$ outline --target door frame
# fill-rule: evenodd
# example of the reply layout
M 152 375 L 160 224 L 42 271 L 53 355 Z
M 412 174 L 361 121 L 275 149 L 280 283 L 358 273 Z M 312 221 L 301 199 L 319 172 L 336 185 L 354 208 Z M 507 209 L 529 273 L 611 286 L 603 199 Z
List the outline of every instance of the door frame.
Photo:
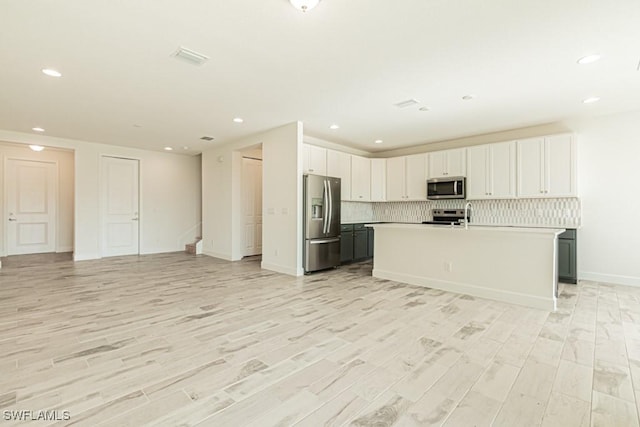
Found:
M 53 164 L 55 168 L 54 189 L 54 201 L 53 199 L 55 220 L 54 223 L 55 228 L 54 237 L 54 247 L 55 253 L 58 253 L 59 229 L 58 219 L 59 203 L 59 165 L 57 160 L 34 160 L 33 158 L 29 158 L 17 156 L 5 156 L 3 158 L 3 193 L 4 191 L 3 200 L 4 207 L 2 212 L 3 218 L 2 217 L 3 223 L 1 229 L 3 233 L 3 249 L 0 254 L 3 257 L 8 256 L 8 228 L 7 223 L 9 210 L 8 203 L 8 164 L 11 160 Z
M 241 162 L 241 197 L 244 198 L 247 184 L 245 178 L 245 159 L 260 162 L 260 185 L 259 192 L 262 193 L 263 187 L 263 159 L 246 155 L 242 155 Z M 262 247 L 263 243 L 261 243 L 259 254 L 251 255 L 245 255 L 244 245 L 245 241 L 245 237 L 241 240 L 243 244 L 242 257 L 262 255 Z M 260 234 L 260 242 L 263 242 L 263 224 L 262 211 L 263 203 L 260 210 L 261 211 Z M 243 202 L 241 208 L 241 215 L 244 222 L 245 212 L 245 207 Z M 244 226 L 242 235 L 245 236 L 244 233 Z M 245 201 L 241 198 L 242 202 Z M 261 199 L 262 201 L 262 194 Z
M 99 254 L 99 258 L 104 258 L 104 252 L 103 240 L 104 232 L 104 220 L 105 194 L 103 194 L 103 187 L 104 171 L 103 158 L 105 157 L 137 161 L 138 163 L 138 226 L 138 255 L 143 254 L 142 248 L 143 234 L 143 208 L 142 185 L 142 159 L 134 156 L 127 156 L 104 153 L 99 153 L 98 166 L 98 210 L 99 232 L 98 236 Z

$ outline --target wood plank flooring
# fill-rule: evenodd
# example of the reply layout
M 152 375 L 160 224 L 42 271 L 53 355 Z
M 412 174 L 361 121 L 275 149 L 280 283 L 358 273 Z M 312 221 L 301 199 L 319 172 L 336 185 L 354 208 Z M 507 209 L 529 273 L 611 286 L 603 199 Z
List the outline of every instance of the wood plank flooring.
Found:
M 427 425 L 561 426 L 637 426 L 640 395 L 640 289 L 589 282 L 561 286 L 558 311 L 554 313 L 372 278 L 369 262 L 298 278 L 261 270 L 257 258 L 234 263 L 207 257 L 175 253 L 77 262 L 66 260 L 42 264 L 5 262 L 0 272 L 0 407 L 3 425 L 26 425 L 17 415 L 36 417 L 41 410 L 64 420 L 38 421 L 36 425 L 111 426 L 239 426 L 417 426 Z

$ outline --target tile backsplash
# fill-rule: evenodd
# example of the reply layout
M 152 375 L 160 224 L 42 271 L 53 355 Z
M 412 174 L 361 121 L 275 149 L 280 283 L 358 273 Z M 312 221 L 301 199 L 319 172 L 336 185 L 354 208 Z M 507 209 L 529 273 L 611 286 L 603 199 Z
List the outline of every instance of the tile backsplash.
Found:
M 373 207 L 374 203 L 364 202 L 347 202 L 343 201 L 341 204 L 341 223 L 358 222 L 362 222 L 373 221 Z
M 578 228 L 581 224 L 581 206 L 579 198 L 556 198 L 552 199 L 520 199 L 498 200 L 471 200 L 471 224 L 492 225 L 544 227 Z M 439 200 L 437 201 L 387 202 L 362 203 L 358 202 L 342 202 L 342 222 L 376 221 L 391 222 L 403 222 L 416 223 L 432 219 L 431 214 L 431 209 L 463 209 L 467 200 Z

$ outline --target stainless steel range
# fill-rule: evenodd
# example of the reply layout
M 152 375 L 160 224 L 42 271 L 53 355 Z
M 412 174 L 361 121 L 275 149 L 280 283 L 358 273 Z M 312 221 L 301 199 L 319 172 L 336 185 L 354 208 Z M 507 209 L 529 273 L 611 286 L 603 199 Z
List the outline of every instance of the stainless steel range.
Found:
M 432 209 L 432 221 L 423 221 L 422 224 L 429 224 L 452 225 L 461 225 L 465 217 L 465 209 Z M 471 213 L 469 211 L 467 219 L 467 222 L 470 222 Z

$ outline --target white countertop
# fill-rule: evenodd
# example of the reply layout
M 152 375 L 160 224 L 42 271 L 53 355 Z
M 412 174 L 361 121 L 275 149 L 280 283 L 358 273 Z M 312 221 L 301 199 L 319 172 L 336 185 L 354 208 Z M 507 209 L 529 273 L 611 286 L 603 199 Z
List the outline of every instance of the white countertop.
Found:
M 531 234 L 559 234 L 565 231 L 565 228 L 552 228 L 530 227 L 495 226 L 477 225 L 470 224 L 467 229 L 465 226 L 455 226 L 435 224 L 392 223 L 378 223 L 370 222 L 365 225 L 375 228 L 388 228 L 405 229 L 428 230 L 434 230 L 456 232 L 474 232 L 481 231 L 504 232 L 533 233 Z

